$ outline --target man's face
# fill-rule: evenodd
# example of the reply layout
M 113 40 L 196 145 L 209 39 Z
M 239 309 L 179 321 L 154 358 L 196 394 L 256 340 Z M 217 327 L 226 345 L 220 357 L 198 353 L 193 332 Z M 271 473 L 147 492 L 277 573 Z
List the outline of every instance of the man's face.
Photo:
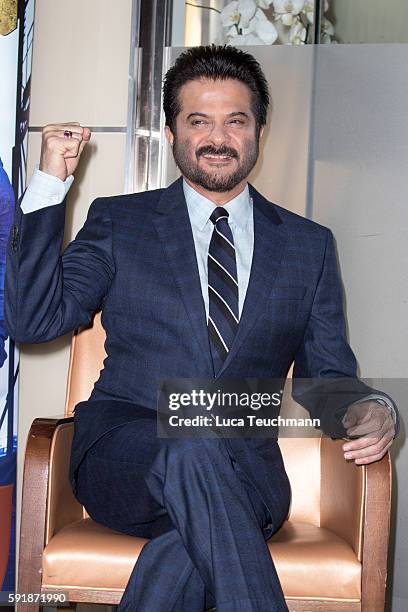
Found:
M 174 135 L 166 125 L 166 135 L 173 149 L 174 159 L 182 174 L 192 183 L 212 192 L 225 192 L 230 191 L 245 179 L 256 163 L 259 152 L 259 139 L 256 135 L 256 126 L 255 117 L 251 107 L 251 93 L 248 87 L 240 81 L 231 79 L 214 81 L 206 79 L 188 81 L 179 91 L 179 101 L 181 110 L 176 119 L 176 129 Z

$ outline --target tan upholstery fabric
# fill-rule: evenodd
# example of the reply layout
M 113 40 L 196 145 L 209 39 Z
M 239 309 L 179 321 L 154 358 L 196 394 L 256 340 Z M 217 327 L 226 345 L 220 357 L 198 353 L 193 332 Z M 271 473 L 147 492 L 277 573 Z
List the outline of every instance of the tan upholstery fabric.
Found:
M 73 423 L 66 423 L 57 428 L 55 435 L 53 437 L 50 453 L 48 497 L 47 504 L 48 509 L 45 539 L 46 544 L 62 527 L 83 517 L 83 507 L 74 497 L 68 476 L 70 452 L 68 451 L 71 447 L 74 430 Z
M 54 586 L 118 590 L 124 589 L 139 554 L 147 540 L 123 534 L 100 525 L 89 518 L 75 522 L 65 527 L 53 537 L 43 552 L 43 587 Z
M 291 486 L 292 492 L 292 497 L 289 518 L 295 521 L 308 522 L 319 527 L 320 515 L 320 437 L 314 438 L 279 438 L 279 444 L 283 457 L 285 466 Z
M 269 548 L 273 559 L 286 597 L 313 598 L 331 598 L 359 600 L 361 596 L 361 565 L 358 561 L 351 547 L 343 540 L 329 530 L 306 523 L 286 521 L 282 527 L 268 542 Z
M 94 384 L 99 377 L 101 369 L 103 369 L 103 361 L 107 357 L 104 345 L 106 334 L 101 322 L 101 312 L 97 312 L 94 317 L 92 326 L 83 329 L 78 333 L 74 335 L 72 340 L 66 399 L 65 414 L 70 416 L 76 404 L 89 398 Z
M 286 522 L 278 533 L 268 542 L 286 597 L 338 598 L 358 601 L 360 597 L 361 567 L 350 546 L 330 531 L 309 524 Z M 126 535 L 106 528 L 88 518 L 76 522 L 64 528 L 50 541 L 43 554 L 43 588 L 67 587 L 72 588 L 95 588 L 111 590 L 119 590 L 124 588 L 140 552 L 147 540 Z
M 359 560 L 362 561 L 364 509 L 364 499 L 366 483 L 366 469 L 361 466 L 356 466 L 353 461 L 344 460 L 342 448 L 343 440 L 332 441 L 331 439 L 322 437 L 321 445 L 320 525 L 335 532 L 339 536 L 343 538 L 353 549 Z

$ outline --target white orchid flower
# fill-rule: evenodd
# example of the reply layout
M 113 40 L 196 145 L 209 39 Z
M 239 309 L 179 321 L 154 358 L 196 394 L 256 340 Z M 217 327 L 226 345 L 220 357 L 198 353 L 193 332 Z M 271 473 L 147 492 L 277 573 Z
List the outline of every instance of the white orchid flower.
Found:
M 304 6 L 303 10 L 309 22 L 309 23 L 313 24 L 314 22 L 314 11 L 315 7 L 314 4 L 314 0 L 306 0 Z
M 237 25 L 240 20 L 240 14 L 238 10 L 238 2 L 239 1 L 235 0 L 226 5 L 222 11 L 220 15 L 222 24 L 225 27 L 229 27 L 232 25 Z
M 300 45 L 305 44 L 306 34 L 306 29 L 302 23 L 298 18 L 292 25 L 289 34 L 289 44 L 296 45 Z
M 305 0 L 303 11 L 305 14 L 310 24 L 313 24 L 314 22 L 315 5 L 314 0 Z M 329 8 L 329 4 L 328 0 L 325 0 L 322 10 L 322 14 L 327 12 Z
M 272 45 L 278 40 L 287 44 L 297 45 L 306 44 L 307 30 L 304 20 L 306 16 L 309 23 L 313 23 L 314 19 L 315 2 L 311 0 L 234 0 L 228 3 L 221 12 L 221 20 L 224 30 L 226 41 L 231 44 L 238 45 L 259 45 L 263 44 Z M 322 17 L 322 27 L 321 42 L 331 42 L 331 38 L 334 34 L 334 26 L 327 18 Z M 274 18 L 270 20 L 263 11 L 270 8 L 272 4 L 275 12 Z M 324 14 L 329 8 L 329 0 L 324 0 L 323 10 Z M 288 30 L 283 29 L 286 25 Z
M 327 18 L 323 17 L 321 23 L 321 27 L 322 33 L 330 37 L 334 35 L 334 27 L 333 25 Z
M 259 21 L 269 21 L 263 10 L 262 10 L 258 8 L 251 23 L 253 23 Z
M 221 13 L 221 19 L 223 27 L 229 27 L 232 25 L 238 26 L 240 28 L 247 28 L 251 19 L 252 19 L 256 12 L 257 8 L 256 4 L 254 0 L 234 0 L 234 1 L 225 6 Z
M 238 35 L 236 31 L 236 28 L 232 27 L 227 34 L 228 40 L 231 44 L 252 45 L 257 45 L 264 44 L 271 45 L 278 39 L 278 33 L 273 23 L 269 21 L 261 9 L 258 8 L 253 18 L 251 19 L 247 28 L 243 28 Z
M 273 0 L 273 2 L 276 13 L 283 14 L 290 13 L 294 15 L 298 15 L 302 10 L 305 4 L 305 0 Z
M 258 38 L 254 33 L 250 33 L 245 35 L 241 34 L 242 35 L 235 35 L 228 39 L 229 43 L 235 46 L 256 45 L 262 45 L 264 44 L 262 40 Z
M 264 44 L 271 45 L 277 40 L 278 36 L 278 32 L 274 24 L 270 21 L 269 21 L 264 13 L 260 8 L 256 12 L 254 17 L 251 21 L 250 26 L 252 30 Z
M 272 45 L 277 40 L 278 36 L 278 32 L 274 24 L 267 20 L 264 22 L 260 23 L 256 31 L 258 36 L 264 44 L 268 45 Z
M 264 9 L 268 9 L 272 3 L 274 1 L 272 0 L 257 0 L 257 4 L 259 8 Z
M 285 26 L 291 26 L 294 22 L 296 16 L 304 9 L 305 0 L 273 0 L 273 3 L 278 19 L 280 19 Z

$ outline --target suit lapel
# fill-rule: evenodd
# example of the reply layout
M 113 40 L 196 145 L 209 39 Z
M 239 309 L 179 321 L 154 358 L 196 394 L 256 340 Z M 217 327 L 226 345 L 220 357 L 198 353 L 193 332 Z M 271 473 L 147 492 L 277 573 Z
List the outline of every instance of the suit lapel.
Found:
M 156 214 L 154 218 L 154 222 L 159 238 L 162 243 L 177 286 L 179 290 L 192 328 L 193 334 L 198 344 L 199 353 L 205 361 L 209 376 L 213 377 L 214 373 L 209 343 L 205 309 L 202 293 L 192 231 L 182 185 L 181 177 L 164 190 L 156 207 Z
M 249 185 L 250 193 L 253 197 L 254 233 L 254 249 L 249 282 L 238 329 L 228 355 L 217 377 L 221 376 L 231 363 L 258 318 L 267 308 L 272 288 L 277 275 L 287 241 L 286 232 L 283 228 L 283 224 L 273 205 L 264 198 L 253 186 Z

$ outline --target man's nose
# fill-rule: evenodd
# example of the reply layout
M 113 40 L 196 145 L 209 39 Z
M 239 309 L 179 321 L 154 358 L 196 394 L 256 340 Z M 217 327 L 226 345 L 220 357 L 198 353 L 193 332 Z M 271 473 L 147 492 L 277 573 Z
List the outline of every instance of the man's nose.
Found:
M 227 127 L 223 124 L 214 124 L 212 129 L 210 133 L 210 140 L 215 144 L 219 146 L 220 145 L 229 140 L 229 133 Z

